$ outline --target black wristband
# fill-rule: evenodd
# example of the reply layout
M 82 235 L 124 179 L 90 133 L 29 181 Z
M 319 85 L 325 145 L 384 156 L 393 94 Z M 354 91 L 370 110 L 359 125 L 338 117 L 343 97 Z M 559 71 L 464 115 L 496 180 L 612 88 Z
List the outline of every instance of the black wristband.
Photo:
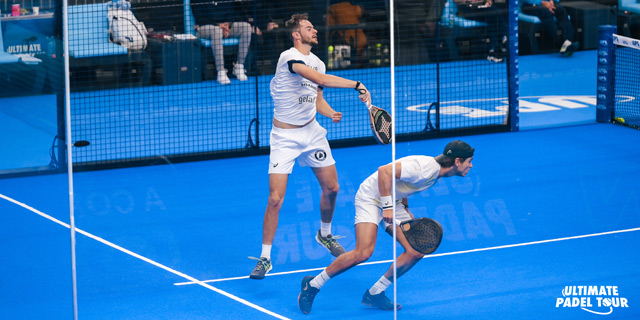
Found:
M 355 87 L 355 90 L 359 92 L 360 95 L 366 94 L 367 90 L 365 89 L 359 89 L 359 88 L 361 84 L 360 80 L 359 82 L 358 80 Z

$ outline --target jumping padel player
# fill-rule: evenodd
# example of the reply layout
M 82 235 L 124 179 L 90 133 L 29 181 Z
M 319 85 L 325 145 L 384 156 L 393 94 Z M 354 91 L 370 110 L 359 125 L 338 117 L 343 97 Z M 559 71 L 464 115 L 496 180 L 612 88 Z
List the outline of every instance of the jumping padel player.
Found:
M 373 252 L 376 242 L 378 225 L 383 221 L 385 232 L 392 234 L 393 209 L 395 205 L 397 224 L 415 217 L 408 210 L 408 197 L 431 187 L 441 178 L 456 176 L 465 177 L 472 166 L 474 149 L 464 142 L 457 140 L 447 144 L 442 154 L 436 157 L 422 156 L 408 156 L 396 160 L 396 203 L 392 204 L 392 163 L 382 166 L 361 184 L 355 198 L 355 210 L 356 248 L 340 256 L 335 260 L 317 276 L 307 276 L 303 278 L 301 291 L 298 298 L 299 307 L 303 313 L 310 313 L 315 296 L 328 280 L 369 259 Z M 385 296 L 385 290 L 391 285 L 393 277 L 393 264 L 386 272 L 371 288 L 366 290 L 362 299 L 363 304 L 386 310 L 394 310 L 394 304 Z M 414 249 L 397 226 L 397 241 L 402 245 L 405 251 L 397 257 L 397 277 L 403 275 L 425 256 Z
M 321 227 L 315 236 L 317 242 L 328 249 L 332 255 L 337 257 L 346 251 L 337 241 L 338 237 L 331 234 L 331 224 L 334 212 L 336 198 L 339 188 L 335 163 L 326 136 L 326 131 L 315 119 L 317 113 L 330 118 L 336 123 L 342 119 L 342 113 L 334 110 L 323 97 L 323 87 L 356 89 L 362 102 L 370 102 L 370 94 L 364 85 L 359 82 L 325 74 L 325 64 L 311 52 L 312 46 L 318 44 L 317 31 L 308 19 L 307 14 L 295 14 L 286 24 L 293 41 L 293 47 L 283 52 L 278 61 L 276 72 L 270 84 L 271 94 L 274 101 L 274 112 L 273 125 L 270 137 L 269 188 L 268 202 L 263 221 L 262 250 L 256 266 L 250 275 L 250 279 L 263 279 L 272 268 L 271 261 L 271 249 L 277 228 L 279 213 L 284 199 L 289 175 L 292 171 L 296 158 L 301 166 L 311 166 L 322 189 L 320 203 Z

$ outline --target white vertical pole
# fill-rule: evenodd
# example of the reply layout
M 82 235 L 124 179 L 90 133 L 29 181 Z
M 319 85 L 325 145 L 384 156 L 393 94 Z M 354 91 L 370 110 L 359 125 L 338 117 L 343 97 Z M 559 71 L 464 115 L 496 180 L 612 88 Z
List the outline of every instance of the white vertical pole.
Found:
M 76 264 L 76 254 L 75 249 L 76 245 L 75 236 L 76 232 L 74 214 L 74 204 L 72 154 L 72 141 L 70 103 L 70 88 L 69 55 L 69 41 L 68 18 L 68 0 L 63 0 L 62 6 L 63 12 L 62 20 L 63 26 L 63 45 L 65 92 L 65 125 L 66 129 L 65 140 L 67 151 L 67 167 L 69 195 L 70 221 L 71 259 L 73 312 L 74 320 L 78 320 L 77 291 Z
M 397 255 L 396 212 L 396 178 L 396 148 L 395 129 L 396 123 L 395 100 L 395 52 L 394 19 L 394 0 L 390 0 L 389 5 L 390 43 L 390 75 L 391 97 L 391 110 L 392 124 L 391 128 L 392 138 L 392 190 L 393 212 L 393 292 L 394 314 L 394 320 L 397 319 Z

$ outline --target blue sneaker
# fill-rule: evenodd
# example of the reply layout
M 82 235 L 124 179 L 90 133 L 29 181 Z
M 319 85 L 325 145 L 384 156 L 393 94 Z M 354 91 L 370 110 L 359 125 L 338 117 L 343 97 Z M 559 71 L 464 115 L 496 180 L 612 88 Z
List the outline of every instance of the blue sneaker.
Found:
M 368 288 L 363 295 L 362 304 L 369 306 L 378 308 L 384 310 L 394 310 L 393 302 L 389 300 L 386 296 L 384 291 L 376 295 L 371 295 Z M 397 304 L 397 310 L 401 309 L 401 305 Z
M 301 291 L 298 298 L 298 302 L 300 310 L 305 314 L 309 314 L 311 310 L 314 299 L 316 295 L 320 290 L 310 285 L 310 281 L 315 278 L 313 276 L 307 276 L 303 278 L 301 286 Z

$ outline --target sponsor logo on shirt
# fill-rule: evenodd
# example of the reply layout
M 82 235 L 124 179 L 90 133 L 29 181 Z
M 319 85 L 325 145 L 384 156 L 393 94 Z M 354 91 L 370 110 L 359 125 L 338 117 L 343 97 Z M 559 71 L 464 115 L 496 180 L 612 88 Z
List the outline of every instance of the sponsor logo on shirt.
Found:
M 299 104 L 308 103 L 315 103 L 316 97 L 314 96 L 302 96 L 300 97 L 299 98 Z

